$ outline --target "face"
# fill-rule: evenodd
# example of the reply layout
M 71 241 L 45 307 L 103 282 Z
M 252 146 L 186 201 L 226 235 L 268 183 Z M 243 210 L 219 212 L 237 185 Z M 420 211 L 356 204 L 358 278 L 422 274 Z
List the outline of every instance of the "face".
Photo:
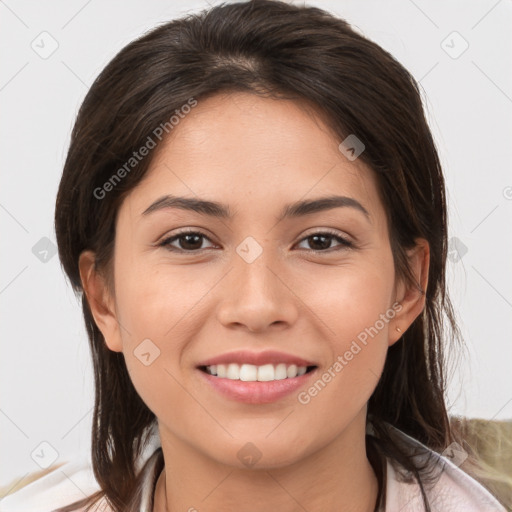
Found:
M 402 289 L 397 284 L 386 218 L 373 173 L 358 160 L 350 161 L 338 150 L 339 141 L 313 113 L 297 102 L 261 98 L 248 93 L 214 96 L 200 103 L 176 126 L 141 183 L 126 197 L 118 213 L 113 270 L 115 291 L 108 299 L 110 313 L 93 313 L 110 349 L 123 352 L 134 387 L 158 419 L 161 436 L 171 443 L 181 443 L 215 461 L 237 466 L 243 464 L 240 448 L 261 454 L 260 466 L 275 467 L 296 462 L 331 444 L 366 413 L 366 404 L 379 379 L 389 345 L 398 339 L 397 326 L 405 330 L 409 322 Z M 162 200 L 164 195 L 220 203 L 222 207 L 196 211 Z M 327 208 L 292 208 L 299 203 L 335 196 L 345 198 Z

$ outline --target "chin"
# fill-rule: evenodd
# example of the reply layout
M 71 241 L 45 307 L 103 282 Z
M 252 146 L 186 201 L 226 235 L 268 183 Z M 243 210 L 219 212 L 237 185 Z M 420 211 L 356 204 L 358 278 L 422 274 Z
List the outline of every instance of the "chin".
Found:
M 265 437 L 267 434 L 252 437 L 249 435 L 244 436 L 244 440 L 236 439 L 231 439 L 228 447 L 220 453 L 210 453 L 210 456 L 223 464 L 236 467 L 240 469 L 257 470 L 266 470 L 286 467 L 296 463 L 307 456 L 303 442 L 293 441 L 291 436 L 274 434 L 276 438 L 271 440 Z M 298 450 L 299 445 L 302 449 Z

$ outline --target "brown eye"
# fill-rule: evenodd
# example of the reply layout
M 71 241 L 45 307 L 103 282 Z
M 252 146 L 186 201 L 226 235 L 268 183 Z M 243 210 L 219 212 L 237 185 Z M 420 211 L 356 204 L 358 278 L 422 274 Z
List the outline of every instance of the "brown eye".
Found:
M 182 252 L 200 252 L 206 248 L 202 247 L 204 240 L 210 240 L 207 236 L 200 232 L 194 231 L 185 231 L 164 239 L 159 245 L 164 247 L 171 251 Z M 310 235 L 302 239 L 301 242 L 307 241 L 309 247 L 305 249 L 312 252 L 330 252 L 353 247 L 353 243 L 337 234 L 329 232 L 318 232 Z M 334 241 L 338 246 L 331 246 Z
M 323 252 L 345 248 L 353 247 L 352 243 L 344 238 L 336 234 L 328 232 L 319 232 L 310 235 L 305 238 L 300 242 L 307 241 L 311 251 L 318 252 Z M 331 247 L 332 241 L 338 242 L 340 247 Z
M 202 246 L 204 240 L 210 240 L 205 235 L 199 232 L 191 231 L 185 231 L 172 236 L 162 241 L 159 245 L 165 247 L 171 251 L 198 252 L 204 249 Z M 172 245 L 176 240 L 178 243 L 178 247 Z

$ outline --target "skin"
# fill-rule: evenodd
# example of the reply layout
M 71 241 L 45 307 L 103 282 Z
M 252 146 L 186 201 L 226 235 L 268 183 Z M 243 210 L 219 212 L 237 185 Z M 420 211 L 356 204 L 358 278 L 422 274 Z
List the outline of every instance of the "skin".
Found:
M 104 276 L 93 268 L 94 252 L 83 251 L 79 264 L 84 288 L 97 324 L 110 350 L 123 352 L 134 387 L 157 418 L 166 467 L 156 486 L 154 511 L 254 511 L 269 510 L 373 511 L 378 489 L 376 477 L 365 453 L 366 406 L 382 371 L 388 347 L 395 342 L 421 312 L 425 301 L 416 286 L 403 283 L 395 273 L 386 218 L 373 173 L 360 160 L 350 161 L 337 149 L 340 141 L 306 105 L 295 101 L 266 99 L 246 93 L 221 94 L 200 102 L 174 129 L 154 159 L 146 177 L 123 201 L 117 218 L 114 260 L 114 290 L 108 289 Z M 396 303 L 402 308 L 322 390 L 305 405 L 298 402 L 296 392 L 272 404 L 243 404 L 224 397 L 203 382 L 195 366 L 202 360 L 237 349 L 283 351 L 317 362 L 316 378 L 309 381 L 308 387 L 350 348 L 351 342 Z M 142 216 L 144 210 L 164 194 L 198 197 L 228 204 L 235 217 L 229 221 L 177 209 L 166 209 Z M 276 218 L 285 204 L 334 194 L 355 198 L 368 210 L 369 218 L 353 207 L 343 207 L 278 222 Z M 419 239 L 417 247 L 409 252 L 410 263 L 418 283 L 426 290 L 429 254 L 428 243 Z M 181 254 L 156 244 L 189 226 L 205 234 L 191 250 L 183 238 L 171 243 Z M 355 244 L 349 249 L 332 238 L 327 250 L 307 237 L 329 228 Z M 160 355 L 147 367 L 132 352 L 148 337 L 160 350 Z M 263 253 L 249 264 L 235 250 L 248 235 L 261 245 Z M 262 454 L 255 466 L 245 467 L 236 454 L 248 441 L 255 445 Z

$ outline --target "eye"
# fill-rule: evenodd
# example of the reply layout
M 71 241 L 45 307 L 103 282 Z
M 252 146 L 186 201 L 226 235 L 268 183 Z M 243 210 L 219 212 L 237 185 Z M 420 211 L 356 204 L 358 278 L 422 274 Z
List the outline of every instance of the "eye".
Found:
M 167 248 L 168 250 L 182 252 L 198 252 L 202 250 L 202 239 L 210 240 L 207 236 L 200 232 L 189 230 L 191 231 L 184 231 L 165 239 L 157 245 Z M 179 247 L 171 245 L 177 240 Z
M 309 252 L 331 252 L 331 248 L 333 251 L 354 247 L 353 243 L 336 233 L 328 231 L 319 232 L 313 233 L 302 239 L 300 242 L 307 241 L 312 248 L 307 251 Z M 339 247 L 331 247 L 332 240 L 339 243 Z
M 163 240 L 158 245 L 172 251 L 183 252 L 199 252 L 206 249 L 202 246 L 203 240 L 210 240 L 207 236 L 202 233 L 197 231 L 187 230 L 174 235 Z M 302 239 L 300 243 L 307 241 L 311 249 L 305 249 L 311 252 L 329 252 L 332 250 L 340 250 L 346 248 L 350 248 L 354 247 L 353 243 L 336 233 L 329 231 L 322 231 L 313 233 Z M 338 247 L 330 247 L 333 241 L 338 242 Z M 173 245 L 176 241 L 178 246 Z

